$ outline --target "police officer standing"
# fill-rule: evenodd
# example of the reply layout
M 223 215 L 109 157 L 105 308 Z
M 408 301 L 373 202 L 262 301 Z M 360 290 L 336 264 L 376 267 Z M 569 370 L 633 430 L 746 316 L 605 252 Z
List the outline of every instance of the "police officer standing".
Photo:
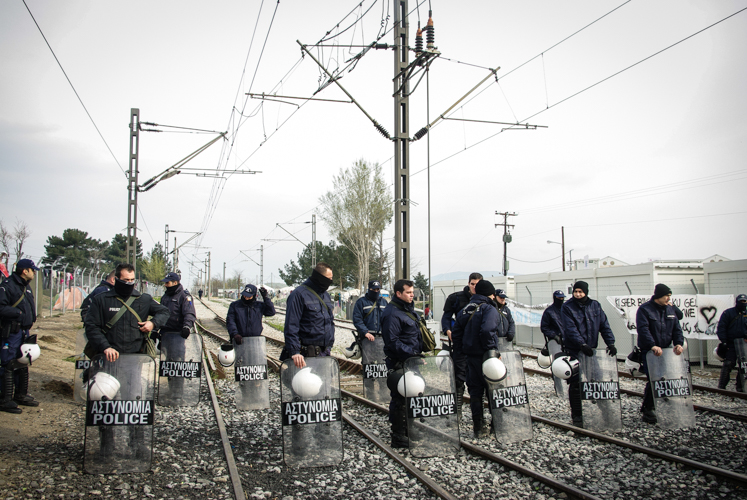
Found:
M 734 343 L 735 339 L 745 339 L 747 342 L 747 295 L 743 294 L 739 294 L 736 298 L 736 302 L 735 307 L 727 309 L 723 312 L 719 320 L 717 328 L 717 335 L 720 341 L 726 345 L 726 353 L 724 359 L 718 384 L 718 389 L 726 389 L 730 379 L 730 374 L 735 365 L 737 366 L 736 391 L 739 392 L 744 392 L 744 373 L 737 363 L 737 355 Z
M 403 374 L 404 363 L 408 358 L 421 355 L 423 351 L 423 344 L 422 335 L 418 326 L 419 320 L 418 314 L 414 310 L 414 282 L 402 279 L 396 282 L 394 286 L 395 296 L 387 306 L 382 315 L 381 321 L 384 344 L 385 361 L 389 372 L 388 384 L 392 398 L 390 404 L 389 420 L 391 424 L 391 446 L 395 448 L 405 448 L 409 446 L 409 441 L 407 435 L 407 419 L 405 403 L 405 397 L 400 394 L 397 389 L 397 377 Z
M 187 339 L 189 336 L 196 320 L 196 314 L 191 295 L 186 291 L 180 283 L 181 279 L 180 275 L 174 272 L 166 273 L 165 278 L 160 281 L 164 284 L 165 290 L 164 294 L 161 298 L 161 304 L 169 309 L 170 315 L 168 321 L 160 330 L 161 335 L 168 333 L 180 334 L 182 338 Z
M 0 343 L 2 347 L 0 354 L 0 380 L 2 380 L 2 399 L 0 399 L 0 410 L 17 414 L 23 412 L 17 405 L 32 406 L 39 406 L 38 402 L 28 394 L 29 373 L 27 366 L 21 364 L 16 361 L 21 355 L 20 347 L 29 336 L 29 331 L 36 319 L 35 300 L 29 284 L 38 269 L 31 259 L 21 259 L 16 265 L 14 273 L 3 280 L 0 286 Z
M 487 436 L 490 432 L 485 423 L 483 407 L 483 399 L 487 392 L 488 388 L 482 373 L 483 357 L 487 351 L 498 349 L 497 332 L 502 321 L 494 300 L 496 291 L 492 283 L 481 279 L 475 286 L 475 293 L 471 298 L 470 303 L 458 313 L 456 320 L 455 327 L 463 331 L 462 349 L 467 358 L 467 385 L 470 396 L 470 405 L 472 413 L 474 436 L 478 438 Z
M 335 339 L 334 320 L 334 308 L 329 294 L 327 290 L 333 283 L 333 271 L 328 264 L 321 262 L 314 267 L 311 275 L 304 283 L 293 290 L 288 297 L 286 305 L 286 315 L 284 328 L 285 346 L 280 356 L 281 360 L 292 358 L 295 366 L 300 369 L 306 366 L 304 357 L 329 356 Z
M 573 286 L 573 297 L 561 307 L 561 313 L 563 321 L 564 340 L 564 347 L 574 358 L 582 351 L 586 356 L 593 356 L 598 344 L 598 339 L 600 332 L 607 347 L 607 353 L 611 356 L 616 356 L 617 350 L 614 343 L 615 339 L 607 318 L 599 302 L 588 297 L 588 284 L 583 281 L 577 281 Z M 569 389 L 569 400 L 573 424 L 582 427 L 582 407 L 579 375 L 575 374 L 568 379 Z
M 387 304 L 386 300 L 380 297 L 381 283 L 377 280 L 373 280 L 368 283 L 368 292 L 357 300 L 354 307 L 353 316 L 353 323 L 356 329 L 356 339 L 350 347 L 344 350 L 344 353 L 348 358 L 357 359 L 361 358 L 361 342 L 365 339 L 372 342 L 375 340 L 375 336 L 381 334 L 381 315 Z
M 561 290 L 556 290 L 553 294 L 553 302 L 543 313 L 541 320 L 540 328 L 545 338 L 546 342 L 552 340 L 556 341 L 558 345 L 563 346 L 563 324 L 561 314 L 561 309 L 564 303 L 565 295 Z
M 83 300 L 80 311 L 81 315 L 81 320 L 85 323 L 85 317 L 92 301 L 94 297 L 102 293 L 110 291 L 113 288 L 115 280 L 115 271 L 111 271 L 107 276 L 105 280 L 104 278 L 97 287 L 89 293 L 87 297 Z
M 499 324 L 497 333 L 498 337 L 505 337 L 510 342 L 512 342 L 515 336 L 515 325 L 510 308 L 509 308 L 506 303 L 507 296 L 503 289 L 497 289 L 495 292 L 495 300 L 496 308 L 499 313 Z
M 647 375 L 648 381 L 645 387 L 644 398 L 641 409 L 643 422 L 656 424 L 657 418 L 653 410 L 654 402 L 646 358 L 647 352 L 652 351 L 657 357 L 662 355 L 662 349 L 674 345 L 673 353 L 680 356 L 683 351 L 684 336 L 674 307 L 669 304 L 672 293 L 671 289 L 665 284 L 657 284 L 651 299 L 639 307 L 636 316 L 636 327 L 638 335 L 637 344 L 641 351 L 641 369 Z
M 241 293 L 241 298 L 231 303 L 226 318 L 227 329 L 232 340 L 235 345 L 241 345 L 243 337 L 260 336 L 263 330 L 262 321 L 262 316 L 273 317 L 276 313 L 274 305 L 268 296 L 267 290 L 263 287 L 258 290 L 262 297 L 262 301 L 257 301 L 257 287 L 252 284 L 247 284 Z

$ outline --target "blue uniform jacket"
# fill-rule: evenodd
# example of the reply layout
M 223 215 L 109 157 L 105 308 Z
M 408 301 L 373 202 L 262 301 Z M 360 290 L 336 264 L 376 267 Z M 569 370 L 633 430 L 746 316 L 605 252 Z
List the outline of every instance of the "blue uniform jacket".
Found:
M 718 323 L 717 330 L 717 335 L 720 341 L 726 343 L 729 349 L 734 349 L 734 339 L 747 338 L 747 312 L 740 314 L 736 307 L 732 307 L 723 311 Z
M 557 336 L 560 336 L 563 340 L 563 325 L 561 313 L 561 308 L 554 304 L 544 310 L 541 320 L 540 328 L 546 339 L 552 339 Z
M 512 317 L 512 313 L 507 305 L 502 305 L 495 303 L 499 318 L 497 333 L 497 337 L 506 337 L 509 341 L 513 340 L 515 333 L 515 323 Z
M 387 305 L 386 300 L 381 297 L 378 297 L 375 304 L 367 295 L 356 300 L 353 313 L 353 323 L 358 333 L 362 336 L 369 332 L 373 335 L 381 335 L 381 317 L 383 310 Z
M 289 357 L 300 353 L 301 346 L 311 345 L 329 348 L 333 346 L 335 338 L 334 315 L 334 307 L 329 295 L 326 291 L 315 295 L 307 287 L 314 289 L 314 283 L 309 279 L 292 291 L 287 299 L 284 332 L 286 345 L 285 350 Z M 320 302 L 320 298 L 324 301 L 324 305 Z
M 443 312 L 441 319 L 441 324 L 442 332 L 446 332 L 448 330 L 453 330 L 453 320 L 461 309 L 462 309 L 469 303 L 471 296 L 468 285 L 462 291 L 453 293 L 448 296 L 445 302 Z
M 100 284 L 86 296 L 81 305 L 80 314 L 81 312 L 81 320 L 85 323 L 85 317 L 90 307 L 92 301 L 94 297 L 100 294 L 111 290 L 114 287 L 108 281 L 102 280 Z
M 395 306 L 396 303 L 419 321 L 419 316 L 414 310 L 414 303 L 406 304 L 395 296 L 385 309 L 382 315 L 382 334 L 384 342 L 384 354 L 394 362 L 402 362 L 411 357 L 420 355 L 423 351 L 422 336 L 417 322 Z
M 570 353 L 576 355 L 584 343 L 593 349 L 597 349 L 599 332 L 601 334 L 607 346 L 613 345 L 615 341 L 613 333 L 609 325 L 608 320 L 598 301 L 589 299 L 584 306 L 576 298 L 572 298 L 562 305 L 561 312 L 563 320 L 564 335 L 563 339 L 564 345 Z
M 165 293 L 161 298 L 161 305 L 165 306 L 169 309 L 170 315 L 169 319 L 161 329 L 161 333 L 180 333 L 183 327 L 192 328 L 196 318 L 195 310 L 191 295 L 183 289 L 180 283 L 173 294 Z
M 3 279 L 0 285 L 0 318 L 4 321 L 14 321 L 19 323 L 20 328 L 11 334 L 21 330 L 29 330 L 36 320 L 35 303 L 34 297 L 30 288 L 26 283 L 19 275 L 13 273 L 8 277 Z M 11 307 L 22 296 L 26 297 L 15 307 Z
M 456 315 L 455 330 L 459 329 L 461 337 L 462 349 L 463 354 L 474 356 L 483 355 L 486 351 L 497 348 L 497 331 L 505 319 L 501 320 L 501 315 L 488 298 L 478 294 L 471 296 L 470 303 Z
M 656 304 L 652 299 L 640 306 L 636 314 L 636 325 L 638 337 L 637 344 L 644 355 L 655 346 L 666 348 L 671 344 L 675 346 L 679 345 L 683 345 L 684 337 L 675 309 L 671 306 L 660 306 Z
M 226 318 L 227 328 L 231 338 L 237 335 L 244 337 L 255 336 L 260 336 L 263 330 L 262 321 L 262 316 L 274 316 L 276 313 L 274 305 L 268 296 L 261 301 L 255 300 L 247 301 L 242 298 L 231 303 Z

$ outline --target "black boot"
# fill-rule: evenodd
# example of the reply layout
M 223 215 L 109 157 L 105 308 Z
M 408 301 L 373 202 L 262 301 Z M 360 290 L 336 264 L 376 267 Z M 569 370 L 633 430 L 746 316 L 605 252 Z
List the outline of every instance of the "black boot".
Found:
M 742 369 L 738 368 L 737 370 L 736 385 L 736 391 L 739 392 L 744 392 L 744 375 Z
M 644 397 L 641 409 L 642 415 L 642 421 L 647 423 L 656 424 L 657 422 L 657 418 L 655 413 L 653 410 L 654 407 L 653 394 L 652 394 L 650 382 L 647 382 L 644 392 Z
M 583 428 L 582 409 L 580 385 L 580 382 L 569 383 L 569 402 L 571 410 L 571 414 L 573 425 L 578 427 Z
M 407 419 L 404 406 L 392 410 L 391 437 L 391 444 L 392 448 L 409 448 L 409 439 L 407 433 Z
M 100 458 L 103 460 L 112 460 L 115 449 L 115 443 L 114 436 L 115 432 L 113 426 L 99 426 L 100 450 Z
M 491 433 L 487 426 L 483 415 L 480 415 L 480 418 L 476 420 L 473 420 L 473 424 L 474 438 L 479 439 L 487 436 Z
M 34 407 L 39 406 L 39 402 L 34 398 L 28 394 L 29 376 L 29 369 L 27 367 L 16 370 L 19 376 L 19 383 L 15 388 L 14 401 L 19 405 Z
M 463 398 L 464 393 L 465 389 L 463 384 L 459 384 L 461 385 L 457 387 L 456 394 L 456 400 L 458 420 L 461 421 L 462 416 Z
M 0 411 L 4 411 L 9 413 L 18 414 L 22 413 L 22 411 L 12 399 L 14 384 L 14 373 L 9 364 L 5 369 L 1 382 L 3 391 L 2 398 L 0 401 Z
M 151 456 L 151 448 L 146 441 L 146 431 L 145 427 L 139 426 L 132 426 L 129 428 L 130 440 L 129 446 L 134 458 L 141 460 L 147 459 L 150 460 Z
M 735 367 L 735 363 L 729 360 L 725 360 L 722 364 L 722 366 L 718 384 L 718 388 L 722 390 L 726 388 L 730 380 L 730 372 Z

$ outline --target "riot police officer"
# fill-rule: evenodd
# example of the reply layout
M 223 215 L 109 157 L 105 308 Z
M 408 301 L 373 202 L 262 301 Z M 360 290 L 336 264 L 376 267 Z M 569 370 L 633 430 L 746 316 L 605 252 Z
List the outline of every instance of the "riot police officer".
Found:
M 0 410 L 17 414 L 23 412 L 17 405 L 32 406 L 40 405 L 28 392 L 29 375 L 28 366 L 18 363 L 17 359 L 21 356 L 21 346 L 29 336 L 29 331 L 36 319 L 36 310 L 34 297 L 29 284 L 39 269 L 31 259 L 22 259 L 16 264 L 15 271 L 0 284 L 0 343 L 2 347 L 0 354 L 0 379 L 2 383 L 2 399 L 0 399 Z
M 169 355 L 171 359 L 183 360 L 186 350 L 185 341 L 189 337 L 196 319 L 196 315 L 192 297 L 183 287 L 180 283 L 181 279 L 180 275 L 170 271 L 160 283 L 164 283 L 165 291 L 160 303 L 169 309 L 170 317 L 157 334 L 163 339 L 167 335 L 171 337 L 168 343 L 170 348 Z M 184 378 L 178 377 L 169 381 L 169 389 L 174 394 L 181 394 Z M 180 335 L 181 339 L 176 342 L 171 341 L 175 335 Z
M 577 281 L 573 286 L 573 297 L 561 307 L 564 336 L 564 347 L 574 358 L 582 351 L 586 356 L 593 356 L 598 343 L 598 339 L 600 332 L 607 347 L 607 353 L 611 356 L 616 356 L 615 339 L 607 318 L 599 302 L 588 297 L 588 284 L 583 281 Z M 568 394 L 573 424 L 582 427 L 582 407 L 579 374 L 574 374 L 568 381 L 569 389 Z
M 641 409 L 643 421 L 649 423 L 657 423 L 657 417 L 653 410 L 654 403 L 646 357 L 648 351 L 652 351 L 655 356 L 661 356 L 664 348 L 668 348 L 670 344 L 674 346 L 673 353 L 680 356 L 683 351 L 684 336 L 674 307 L 669 303 L 672 293 L 671 289 L 666 284 L 657 284 L 651 299 L 639 307 L 636 314 L 636 325 L 638 336 L 637 344 L 641 351 L 641 371 L 647 375 L 648 381 L 645 386 L 644 397 Z
M 89 294 L 83 301 L 81 307 L 80 311 L 81 315 L 81 321 L 85 322 L 85 317 L 92 301 L 94 297 L 102 293 L 110 291 L 113 287 L 115 278 L 115 271 L 111 271 L 107 276 L 105 280 L 104 278 L 99 285 L 93 290 Z
M 562 347 L 563 325 L 561 314 L 561 309 L 565 299 L 565 294 L 560 290 L 556 290 L 553 294 L 553 302 L 543 313 L 541 320 L 540 328 L 545 338 L 546 342 L 554 340 Z
M 264 287 L 258 288 L 262 298 L 261 302 L 257 300 L 257 294 L 258 290 L 256 286 L 252 284 L 247 284 L 242 291 L 240 299 L 231 303 L 226 318 L 227 329 L 234 344 L 241 344 L 244 337 L 256 336 L 260 336 L 263 330 L 262 321 L 263 316 L 270 317 L 276 314 L 275 307 L 268 295 L 267 291 Z
M 397 448 L 405 448 L 409 446 L 409 441 L 407 435 L 407 418 L 405 404 L 405 397 L 400 394 L 397 389 L 397 378 L 403 374 L 404 363 L 408 358 L 421 355 L 423 351 L 423 339 L 418 325 L 419 316 L 414 310 L 414 282 L 402 279 L 396 282 L 394 286 L 394 296 L 383 312 L 381 321 L 384 344 L 385 361 L 389 372 L 389 378 L 388 383 L 391 395 L 389 418 L 391 425 L 391 446 Z
M 506 302 L 507 296 L 504 290 L 498 288 L 495 292 L 495 306 L 499 314 L 499 324 L 497 332 L 498 337 L 505 337 L 510 342 L 512 342 L 515 336 L 515 323 L 513 319 L 511 311 Z
M 372 342 L 375 340 L 375 336 L 381 334 L 381 326 L 380 321 L 382 312 L 388 303 L 380 295 L 381 283 L 377 280 L 373 280 L 368 283 L 368 292 L 357 300 L 354 307 L 353 316 L 353 323 L 356 329 L 356 339 L 351 346 L 343 351 L 348 358 L 357 359 L 361 358 L 361 350 L 360 343 L 365 339 Z
M 717 330 L 717 335 L 720 341 L 726 345 L 726 351 L 718 384 L 718 389 L 725 389 L 730 380 L 730 373 L 737 363 L 737 355 L 734 343 L 735 339 L 747 339 L 747 295 L 743 294 L 739 294 L 736 298 L 735 307 L 727 309 L 723 312 L 719 320 Z M 744 374 L 741 368 L 737 366 L 736 390 L 739 392 L 744 392 Z
M 291 292 L 286 302 L 286 315 L 284 328 L 285 346 L 281 354 L 280 360 L 292 358 L 295 366 L 300 369 L 306 366 L 304 357 L 329 356 L 335 339 L 334 318 L 334 308 L 329 294 L 326 290 L 332 285 L 333 271 L 328 264 L 321 262 L 314 268 L 310 277 L 302 284 Z

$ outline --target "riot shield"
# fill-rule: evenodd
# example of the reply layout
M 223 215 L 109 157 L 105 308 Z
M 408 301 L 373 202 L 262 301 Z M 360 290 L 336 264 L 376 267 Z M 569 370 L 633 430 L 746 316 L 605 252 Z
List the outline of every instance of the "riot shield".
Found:
M 737 360 L 737 367 L 742 370 L 743 374 L 747 373 L 744 369 L 747 369 L 747 342 L 743 339 L 734 339 L 734 345 L 736 350 Z
M 649 351 L 646 356 L 647 366 L 658 424 L 661 428 L 672 429 L 691 427 L 695 425 L 695 418 L 692 397 L 692 386 L 689 375 L 689 365 L 684 355 L 675 355 L 672 348 L 664 348 L 661 356 L 655 356 L 654 351 Z
M 568 398 L 568 392 L 566 388 L 563 383 L 563 380 L 553 375 L 554 386 L 556 394 L 559 398 L 567 400 Z M 548 349 L 550 354 L 553 361 L 562 354 L 562 347 L 559 343 L 554 340 L 550 340 L 547 344 Z
M 84 352 L 85 347 L 87 343 L 87 338 L 85 334 L 85 328 L 82 328 L 77 332 L 75 353 L 73 357 L 75 365 L 74 378 L 73 382 L 74 390 L 74 401 L 77 403 L 85 403 L 85 391 L 82 391 L 83 379 L 83 373 L 88 367 L 89 369 L 90 361 Z
M 507 373 L 504 379 L 496 383 L 487 381 L 490 406 L 494 432 L 497 441 L 503 445 L 524 441 L 532 438 L 532 426 L 527 387 L 525 380 L 521 358 L 521 353 L 517 351 L 501 352 L 501 359 L 506 367 Z
M 286 360 L 281 367 L 280 377 L 281 383 L 281 412 L 284 462 L 289 466 L 298 468 L 332 466 L 340 464 L 343 458 L 342 433 L 342 411 L 339 374 L 339 368 L 336 360 L 330 357 L 305 357 L 306 367 L 299 369 L 295 367 L 292 359 Z
M 195 406 L 199 403 L 202 366 L 202 337 L 194 332 L 186 340 L 178 333 L 166 333 L 161 336 L 158 394 L 158 404 L 165 406 Z
M 583 428 L 598 432 L 618 432 L 622 431 L 621 405 L 616 358 L 608 355 L 604 349 L 597 349 L 592 357 L 587 357 L 582 353 L 578 353 L 579 367 Z
M 496 350 L 501 353 L 514 350 L 513 341 L 509 341 L 506 337 L 497 337 L 497 345 Z
M 97 355 L 91 362 L 86 385 L 87 395 L 84 452 L 84 471 L 94 474 L 129 473 L 145 472 L 151 470 L 155 406 L 154 402 L 156 367 L 155 360 L 146 354 L 121 354 L 116 362 L 107 362 L 103 355 Z
M 269 393 L 269 385 L 266 354 L 266 338 L 262 336 L 243 337 L 242 343 L 234 346 L 236 356 L 234 366 L 235 380 L 238 384 L 235 395 L 237 410 L 252 410 L 270 408 Z
M 423 358 L 417 357 L 409 358 L 404 365 L 404 389 L 406 394 L 414 393 L 411 386 L 408 390 L 408 381 L 416 381 L 422 391 L 411 397 L 406 397 L 406 407 L 409 443 L 409 449 L 413 456 L 421 458 L 438 456 L 442 457 L 455 455 L 460 451 L 459 430 L 456 401 L 456 392 L 453 363 L 450 357 L 442 356 L 430 356 Z M 410 378 L 407 373 L 412 373 L 418 376 Z
M 384 346 L 383 337 L 379 336 L 375 336 L 373 342 L 364 338 L 360 341 L 362 352 L 363 391 L 366 398 L 377 403 L 388 404 L 391 398 L 387 385 L 387 377 L 388 371 L 385 362 Z

